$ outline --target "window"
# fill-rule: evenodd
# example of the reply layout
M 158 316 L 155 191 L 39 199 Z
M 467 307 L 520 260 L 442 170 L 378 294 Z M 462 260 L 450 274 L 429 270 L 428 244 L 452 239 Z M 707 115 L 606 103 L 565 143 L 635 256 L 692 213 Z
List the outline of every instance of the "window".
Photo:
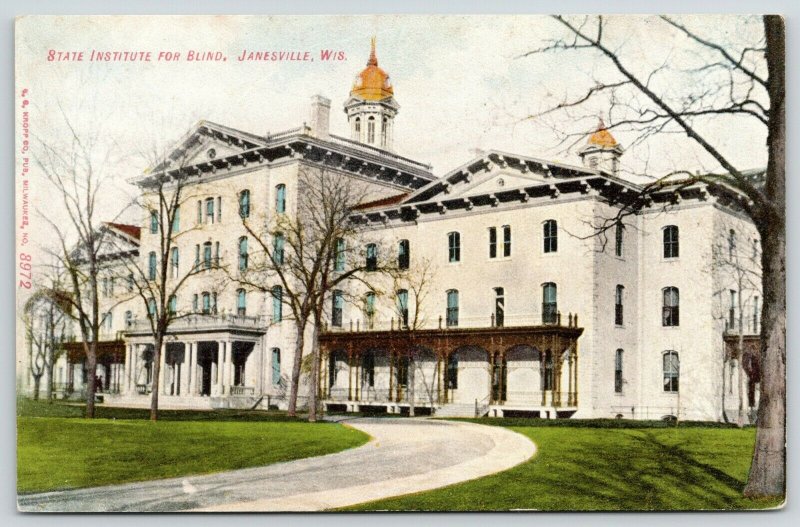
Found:
M 375 271 L 377 268 L 377 244 L 368 244 L 366 247 L 366 271 Z
M 218 266 L 220 262 L 220 242 L 215 242 L 215 252 L 214 263 L 217 267 Z
M 375 308 L 375 302 L 376 296 L 374 292 L 368 292 L 365 297 L 365 309 L 364 309 L 366 328 L 369 329 L 373 329 L 374 324 Z
M 159 222 L 158 213 L 154 211 L 151 211 L 150 218 L 150 233 L 155 234 L 159 232 Z
M 449 262 L 459 262 L 461 254 L 460 251 L 460 232 L 449 232 L 448 235 L 448 242 Z
M 179 272 L 179 250 L 176 246 L 171 249 L 171 270 L 172 278 L 178 278 Z
M 206 222 L 212 224 L 215 222 L 215 218 L 214 209 L 215 209 L 214 202 L 214 198 L 206 198 Z
M 104 277 L 102 280 L 102 296 L 107 297 L 109 296 L 109 279 Z
M 615 229 L 615 254 L 618 258 L 623 256 L 624 228 L 622 222 L 617 222 Z
M 337 272 L 341 272 L 345 270 L 345 265 L 346 251 L 345 240 L 341 238 L 336 240 L 335 259 L 334 270 Z
M 279 385 L 281 382 L 280 348 L 272 348 L 272 385 Z
M 754 260 L 755 261 L 758 257 L 758 247 L 759 243 L 758 239 L 753 239 L 752 244 L 752 260 Z
M 250 214 L 250 190 L 243 190 L 239 195 L 239 214 L 241 218 L 248 218 Z
M 217 293 L 212 291 L 211 296 L 211 313 L 213 314 L 217 314 Z
M 156 252 L 150 252 L 148 256 L 148 274 L 149 280 L 155 280 L 156 278 L 157 270 L 156 272 L 157 267 L 156 262 L 157 262 L 156 257 Z
M 173 315 L 177 313 L 177 299 L 175 295 L 171 295 L 169 298 L 168 303 L 168 310 L 171 315 Z
M 543 302 L 542 303 L 542 318 L 543 324 L 555 324 L 557 321 L 557 286 L 553 283 L 545 283 L 542 287 Z
M 156 315 L 156 303 L 155 299 L 152 298 L 148 300 L 148 316 L 153 319 Z
M 283 233 L 275 233 L 273 240 L 273 261 L 277 266 L 283 265 L 284 261 L 284 253 L 285 237 Z
M 409 356 L 402 356 L 398 358 L 396 374 L 397 384 L 402 387 L 407 387 L 408 383 L 409 360 Z
M 399 269 L 404 270 L 408 269 L 410 265 L 410 248 L 408 240 L 400 240 L 398 247 L 398 265 Z
M 282 286 L 276 285 L 271 289 L 273 307 L 272 308 L 273 316 L 272 318 L 273 322 L 280 322 L 282 319 Z
M 367 143 L 373 144 L 375 140 L 375 121 L 374 117 L 370 116 L 367 123 Z
M 198 243 L 195 247 L 195 256 L 194 269 L 198 269 L 200 265 L 200 246 Z
M 489 259 L 496 258 L 497 254 L 497 231 L 496 227 L 489 227 Z
M 732 228 L 729 232 L 728 240 L 729 256 L 729 260 L 733 260 L 736 254 L 736 233 Z
M 730 298 L 728 322 L 728 327 L 730 330 L 734 330 L 736 325 L 736 297 L 737 291 L 730 289 L 729 292 Z
M 106 324 L 106 330 L 111 331 L 113 327 L 113 316 L 112 311 L 108 311 L 105 316 L 104 320 Z
M 179 232 L 180 228 L 180 206 L 177 204 L 173 211 L 172 230 L 173 233 Z
M 617 285 L 615 295 L 615 325 L 622 326 L 624 321 L 623 314 L 623 306 L 624 286 L 620 285 Z
M 543 390 L 547 391 L 553 389 L 554 380 L 553 363 L 553 359 L 552 352 L 548 350 L 544 355 L 544 369 Z
M 449 290 L 447 293 L 446 327 L 458 327 L 459 303 L 459 294 L 457 290 Z
M 125 314 L 125 327 L 127 328 L 131 328 L 133 324 L 133 316 L 131 311 L 126 311 Z
M 243 271 L 247 270 L 248 266 L 248 241 L 246 237 L 240 237 L 238 244 L 238 265 L 239 271 Z
M 276 213 L 284 213 L 286 204 L 286 188 L 285 184 L 280 184 L 276 186 Z
M 622 393 L 623 389 L 623 349 L 617 349 L 615 355 L 615 368 L 614 387 L 615 393 Z
M 354 127 L 354 135 L 353 139 L 358 140 L 360 140 L 361 126 L 361 121 L 360 117 L 355 118 Z
M 198 294 L 194 294 L 193 296 L 192 305 L 192 311 L 196 313 L 198 312 L 199 308 L 199 299 Z
M 370 387 L 374 387 L 375 359 L 374 353 L 372 351 L 368 351 L 362 356 L 361 373 L 361 382 L 362 386 Z
M 673 351 L 668 351 L 663 354 L 663 384 L 665 392 L 677 393 L 679 389 L 679 357 L 677 352 Z
M 447 357 L 447 363 L 445 371 L 445 381 L 446 389 L 458 389 L 458 360 L 457 355 L 454 353 Z
M 504 326 L 504 288 L 500 287 L 494 288 L 495 296 L 495 309 L 494 318 L 495 326 L 500 327 Z
M 669 326 L 679 326 L 679 290 L 675 287 L 667 287 L 663 289 L 663 310 L 662 325 L 666 327 Z
M 544 222 L 543 227 L 543 233 L 544 253 L 555 253 L 558 249 L 558 244 L 557 221 L 552 219 Z
M 205 242 L 203 245 L 203 261 L 205 269 L 211 269 L 212 265 L 212 246 L 211 242 Z
M 237 289 L 237 314 L 241 316 L 246 316 L 246 293 L 244 289 Z
M 198 200 L 197 203 L 197 224 L 202 224 L 203 217 L 202 200 Z
M 128 292 L 132 292 L 134 291 L 135 283 L 135 279 L 133 273 L 132 273 L 128 275 L 127 284 L 128 282 Z
M 222 199 L 221 197 L 217 197 L 217 222 L 221 222 L 222 204 Z
M 382 122 L 381 137 L 381 146 L 385 147 L 387 143 L 388 118 L 384 117 Z
M 679 230 L 677 226 L 671 225 L 664 228 L 663 235 L 663 258 L 677 258 L 679 255 Z
M 331 322 L 332 326 L 337 327 L 341 327 L 343 319 L 343 304 L 344 306 L 343 292 L 340 290 L 334 290 L 332 297 L 332 318 Z
M 503 231 L 503 257 L 511 257 L 511 228 L 508 224 L 502 227 Z
M 397 308 L 400 320 L 398 321 L 401 323 L 401 327 L 408 327 L 409 314 L 408 305 L 408 290 L 402 289 L 397 291 Z
M 207 292 L 202 292 L 202 314 L 211 314 L 211 295 Z

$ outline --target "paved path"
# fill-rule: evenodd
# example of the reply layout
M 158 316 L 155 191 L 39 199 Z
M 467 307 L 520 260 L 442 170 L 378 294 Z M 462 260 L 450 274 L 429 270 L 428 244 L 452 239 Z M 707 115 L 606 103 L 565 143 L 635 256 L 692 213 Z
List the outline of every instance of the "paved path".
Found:
M 373 439 L 361 447 L 334 454 L 259 467 L 199 476 L 186 477 L 68 491 L 18 496 L 19 510 L 60 512 L 97 511 L 166 512 L 190 510 L 217 511 L 313 511 L 345 506 L 372 500 L 431 489 L 483 476 L 510 468 L 530 458 L 535 452 L 535 446 L 529 439 L 502 427 L 442 421 L 407 419 L 347 419 L 345 423 L 369 434 Z

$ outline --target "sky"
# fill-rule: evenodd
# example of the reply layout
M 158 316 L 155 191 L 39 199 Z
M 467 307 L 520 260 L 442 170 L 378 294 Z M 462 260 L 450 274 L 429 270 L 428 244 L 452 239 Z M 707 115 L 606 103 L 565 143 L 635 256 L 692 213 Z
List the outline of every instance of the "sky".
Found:
M 332 99 L 331 132 L 348 136 L 343 106 L 356 75 L 366 64 L 371 36 L 376 36 L 379 65 L 390 74 L 400 111 L 395 121 L 395 150 L 402 155 L 433 165 L 434 174 L 441 175 L 473 158 L 477 149 L 491 149 L 578 164 L 577 150 L 584 142 L 561 144 L 559 132 L 590 134 L 600 117 L 613 123 L 632 110 L 623 103 L 638 100 L 632 92 L 622 92 L 614 107 L 604 97 L 576 112 L 531 119 L 530 116 L 583 93 L 596 82 L 616 79 L 611 63 L 592 52 L 576 51 L 520 56 L 566 34 L 556 20 L 542 16 L 380 16 L 39 17 L 19 19 L 16 29 L 16 90 L 29 89 L 31 132 L 49 142 L 65 140 L 64 115 L 79 133 L 97 138 L 99 151 L 114 153 L 105 168 L 111 177 L 103 213 L 111 220 L 135 190 L 124 182 L 147 168 L 147 151 L 177 140 L 201 118 L 261 135 L 295 127 L 308 120 L 310 98 L 317 93 Z M 652 79 L 654 87 L 671 96 L 694 92 L 715 79 L 684 72 L 716 58 L 698 51 L 686 38 L 656 18 L 610 17 L 604 37 L 634 71 L 643 74 L 667 62 L 671 66 Z M 622 129 L 613 133 L 626 150 L 622 160 L 623 169 L 633 178 L 644 173 L 659 175 L 675 170 L 714 171 L 720 168 L 683 134 L 666 132 L 641 143 L 635 143 L 636 134 Z M 752 119 L 711 119 L 701 123 L 703 133 L 741 169 L 766 164 L 766 129 Z M 686 24 L 721 42 L 735 44 L 759 40 L 759 21 L 727 16 L 685 18 Z M 310 51 L 314 62 L 239 62 L 235 59 L 245 50 Z M 90 51 L 152 51 L 153 63 L 88 62 Z M 186 58 L 189 50 L 223 53 L 227 62 L 157 61 L 159 51 L 179 51 Z M 32 167 L 32 202 L 53 212 L 46 183 Z M 85 51 L 84 62 L 47 61 L 50 50 L 66 52 Z M 342 50 L 347 60 L 326 63 L 317 57 L 321 49 Z

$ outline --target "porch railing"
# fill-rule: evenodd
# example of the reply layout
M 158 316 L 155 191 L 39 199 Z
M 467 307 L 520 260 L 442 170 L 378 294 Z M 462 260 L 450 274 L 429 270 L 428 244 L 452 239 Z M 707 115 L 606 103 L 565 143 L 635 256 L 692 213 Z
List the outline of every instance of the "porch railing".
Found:
M 504 327 L 524 327 L 548 325 L 559 326 L 578 327 L 578 315 L 570 313 L 563 314 L 559 311 L 535 312 L 523 314 L 514 314 L 504 313 L 501 318 L 496 319 L 495 313 L 483 316 L 464 317 L 452 312 L 433 317 L 422 317 L 417 323 L 417 329 L 421 330 L 479 328 Z M 401 317 L 381 318 L 364 316 L 364 317 L 342 320 L 337 317 L 328 320 L 324 327 L 324 331 L 341 332 L 390 331 L 409 329 Z
M 235 396 L 253 396 L 255 393 L 255 387 L 249 386 L 230 386 L 230 395 Z

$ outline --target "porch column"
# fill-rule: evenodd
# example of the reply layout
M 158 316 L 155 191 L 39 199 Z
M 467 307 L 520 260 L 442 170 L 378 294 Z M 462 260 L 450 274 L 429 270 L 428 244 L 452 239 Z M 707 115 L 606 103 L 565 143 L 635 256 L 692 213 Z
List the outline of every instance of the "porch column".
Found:
M 353 400 L 353 383 L 352 374 L 353 370 L 352 363 L 353 362 L 352 355 L 348 353 L 348 393 L 348 400 Z
M 226 355 L 225 378 L 225 390 L 226 394 L 230 395 L 231 387 L 234 383 L 234 378 L 233 363 L 232 359 L 233 351 L 232 341 L 226 341 L 226 349 L 227 353 Z
M 184 359 L 182 365 L 181 363 L 180 395 L 185 397 L 191 395 L 190 391 L 191 377 L 193 378 L 191 364 L 191 345 L 184 342 Z
M 222 395 L 222 390 L 221 390 L 223 383 L 222 378 L 223 380 L 224 363 L 224 343 L 220 341 L 217 341 L 217 355 L 216 368 L 214 380 L 215 391 L 215 395 Z
M 123 384 L 120 388 L 121 393 L 125 394 L 130 391 L 130 383 L 131 345 L 129 344 L 125 346 L 125 360 L 123 374 Z
M 160 357 L 160 386 L 155 386 L 154 389 L 161 389 L 160 394 L 165 395 L 167 394 L 168 378 L 166 368 L 166 343 L 162 343 Z
M 574 348 L 569 350 L 568 367 L 568 399 L 567 403 L 569 407 L 574 405 L 574 386 L 573 379 L 574 357 Z
M 393 392 L 394 376 L 394 354 L 390 351 L 388 352 L 389 364 L 389 390 L 388 399 L 390 402 L 393 401 L 392 390 Z
M 576 406 L 578 405 L 578 341 L 576 340 L 574 344 L 574 363 L 573 368 L 574 382 L 573 405 Z

